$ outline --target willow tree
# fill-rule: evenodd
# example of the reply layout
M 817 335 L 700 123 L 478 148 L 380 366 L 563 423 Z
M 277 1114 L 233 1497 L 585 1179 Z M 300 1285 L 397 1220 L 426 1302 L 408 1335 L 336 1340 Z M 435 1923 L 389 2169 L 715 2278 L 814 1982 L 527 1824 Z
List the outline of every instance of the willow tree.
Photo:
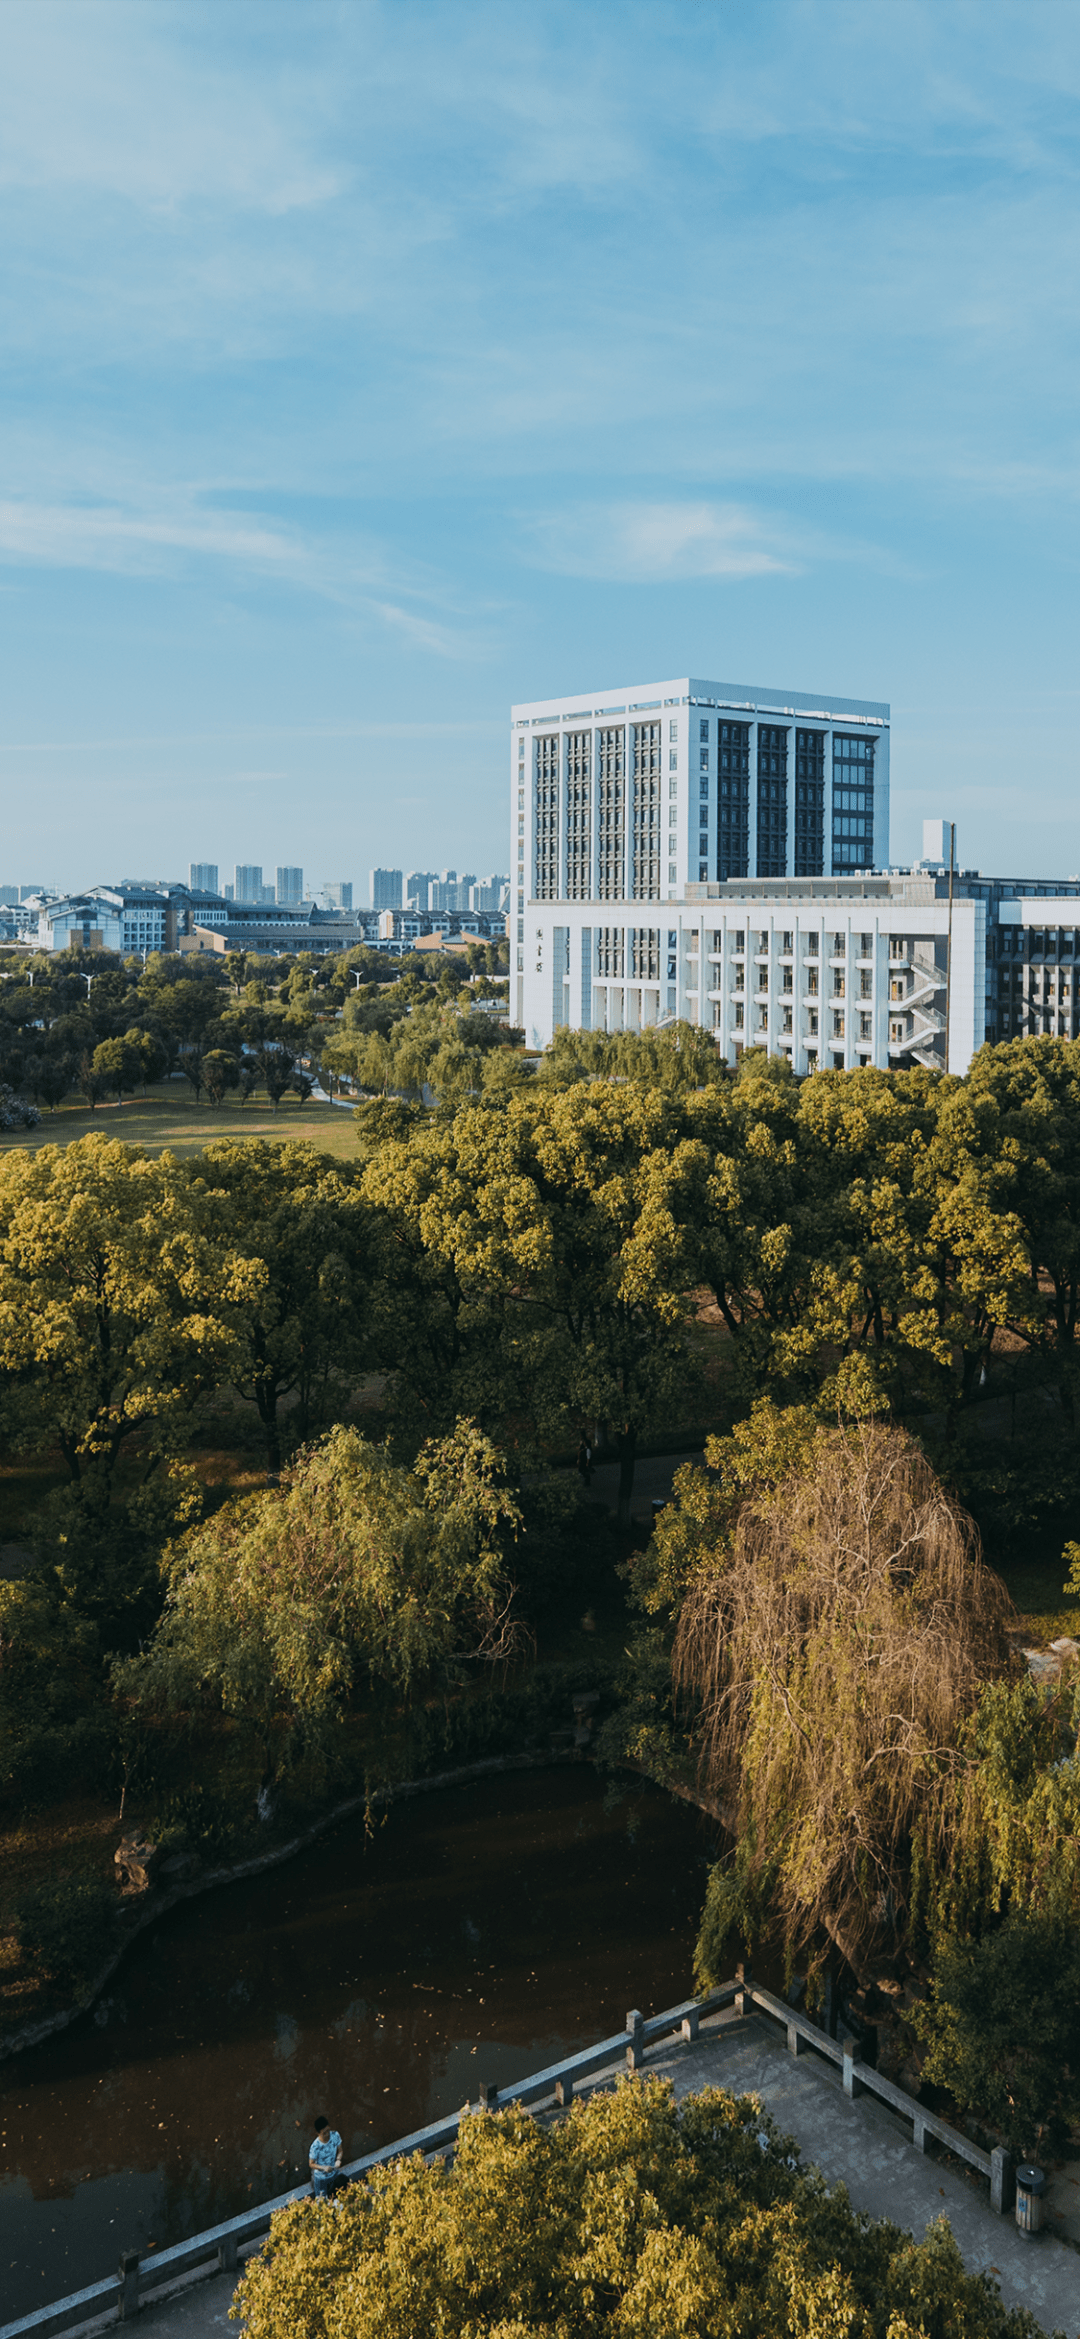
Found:
M 350 1428 L 338 1427 L 305 1451 L 277 1488 L 228 1504 L 173 1545 L 166 1564 L 167 1598 L 156 1632 L 142 1655 L 118 1666 L 114 1679 L 121 1698 L 144 1719 L 201 1728 L 221 1715 L 241 1726 L 258 1757 L 264 1786 L 283 1776 L 301 1756 L 322 1766 L 332 1758 L 341 1725 L 351 1712 L 374 1708 L 384 1719 L 434 1682 L 446 1681 L 460 1657 L 505 1656 L 514 1641 L 506 1551 L 520 1517 L 503 1484 L 502 1458 L 470 1422 L 462 1421 L 449 1438 L 427 1444 L 408 1471 Z
M 988 1681 L 1007 1673 L 1012 1606 L 1002 1584 L 983 1562 L 973 1524 L 944 1491 L 917 1445 L 899 1430 L 871 1425 L 819 1433 L 800 1465 L 743 1510 L 718 1568 L 700 1572 L 681 1609 L 675 1648 L 676 1683 L 695 1709 L 702 1780 L 738 1838 L 732 1863 L 713 1872 L 698 1951 L 703 1975 L 717 1979 L 733 1932 L 750 1939 L 767 1925 L 780 1928 L 789 1960 L 817 1953 L 829 1935 L 856 1971 L 903 1935 L 911 1898 L 912 1841 L 933 1848 L 953 1825 L 959 1782 L 969 1763 L 961 1742 Z

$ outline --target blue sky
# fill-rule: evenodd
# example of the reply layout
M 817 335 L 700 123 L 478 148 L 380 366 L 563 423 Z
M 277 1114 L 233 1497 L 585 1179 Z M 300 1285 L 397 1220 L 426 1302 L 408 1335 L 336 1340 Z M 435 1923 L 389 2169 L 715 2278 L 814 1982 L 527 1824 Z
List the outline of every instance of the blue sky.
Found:
M 955 815 L 964 863 L 1036 874 L 1079 871 L 1077 601 L 1080 12 L 1071 2 L 723 0 L 717 5 L 364 4 L 364 0 L 6 0 L 0 12 L 0 755 L 5 812 L 0 879 L 72 884 L 122 874 L 183 874 L 189 858 L 301 862 L 311 878 L 362 877 L 371 862 L 502 867 L 508 703 L 680 671 L 892 700 L 894 855 L 917 853 L 923 814 Z

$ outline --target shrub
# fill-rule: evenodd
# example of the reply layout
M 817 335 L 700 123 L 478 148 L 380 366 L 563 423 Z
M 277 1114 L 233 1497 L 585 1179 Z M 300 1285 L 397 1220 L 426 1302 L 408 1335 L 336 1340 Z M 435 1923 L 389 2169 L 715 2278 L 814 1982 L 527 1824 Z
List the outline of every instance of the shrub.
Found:
M 18 1095 L 5 1083 L 0 1083 L 0 1131 L 8 1132 L 21 1128 L 31 1128 L 40 1125 L 41 1115 L 36 1106 Z

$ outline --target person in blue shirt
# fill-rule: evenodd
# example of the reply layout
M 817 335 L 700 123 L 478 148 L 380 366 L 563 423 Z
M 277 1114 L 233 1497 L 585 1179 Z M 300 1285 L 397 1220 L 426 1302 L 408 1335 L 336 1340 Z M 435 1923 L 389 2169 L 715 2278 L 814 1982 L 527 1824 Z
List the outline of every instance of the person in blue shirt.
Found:
M 315 2121 L 316 2134 L 309 2150 L 309 2163 L 313 2192 L 318 2197 L 333 2193 L 342 2164 L 343 2151 L 341 2134 L 333 2129 L 326 2115 L 318 2114 Z

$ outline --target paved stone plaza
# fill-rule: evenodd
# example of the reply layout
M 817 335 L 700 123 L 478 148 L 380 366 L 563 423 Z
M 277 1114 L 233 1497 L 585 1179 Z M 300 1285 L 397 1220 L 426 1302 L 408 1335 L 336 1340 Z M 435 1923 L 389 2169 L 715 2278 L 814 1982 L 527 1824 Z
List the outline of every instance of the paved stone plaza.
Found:
M 993 2214 L 985 2181 L 945 2158 L 916 2151 L 905 2123 L 872 2096 L 845 2099 L 838 2071 L 813 2052 L 790 2056 L 778 2031 L 763 2017 L 742 2019 L 729 2012 L 705 2024 L 698 2044 L 664 2043 L 647 2053 L 646 2070 L 670 2078 L 680 2098 L 706 2085 L 721 2085 L 736 2094 L 756 2092 L 780 2128 L 795 2137 L 805 2158 L 816 2162 L 830 2183 L 845 2183 L 853 2204 L 921 2235 L 936 2216 L 946 2214 L 968 2267 L 993 2271 L 1007 2304 L 1028 2306 L 1048 2333 L 1061 2328 L 1069 2339 L 1080 2339 L 1080 2251 L 1067 2236 L 1071 2228 L 1080 2243 L 1080 2186 L 1076 2186 L 1077 2211 L 1070 2213 L 1069 2174 L 1054 2185 L 1050 2198 L 1059 2230 L 1025 2241 L 1012 2218 Z M 147 2308 L 139 2320 L 149 2339 L 209 2339 L 210 2333 L 239 2331 L 228 2315 L 233 2285 L 220 2274 L 196 2283 L 175 2298 Z M 592 2085 L 611 2085 L 615 2072 L 599 2075 Z

